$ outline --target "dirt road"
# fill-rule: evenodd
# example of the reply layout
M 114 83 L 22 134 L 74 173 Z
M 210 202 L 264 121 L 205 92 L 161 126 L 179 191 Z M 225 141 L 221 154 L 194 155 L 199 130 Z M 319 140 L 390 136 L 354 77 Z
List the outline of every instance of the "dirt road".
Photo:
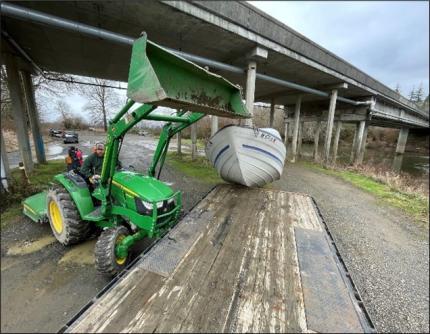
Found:
M 379 331 L 428 331 L 429 278 L 428 273 L 428 232 L 417 226 L 397 210 L 377 204 L 373 197 L 344 182 L 297 165 L 288 164 L 281 180 L 273 184 L 274 188 L 308 193 L 315 198 L 336 241 L 339 249 L 366 303 L 367 308 Z M 72 316 L 108 283 L 108 279 L 95 271 L 93 253 L 94 239 L 80 245 L 64 248 L 52 238 L 49 226 L 32 223 L 29 219 L 19 216 L 1 232 L 1 332 L 54 332 L 59 330 Z M 211 189 L 214 184 L 208 184 L 184 175 L 167 165 L 162 174 L 162 180 L 170 183 L 174 189 L 181 189 L 184 195 L 184 207 L 186 211 Z M 125 166 L 132 165 L 139 171 L 145 171 L 155 148 L 153 139 L 130 135 L 126 138 L 120 158 Z M 90 144 L 101 138 L 90 133 L 82 136 L 80 146 L 89 151 Z

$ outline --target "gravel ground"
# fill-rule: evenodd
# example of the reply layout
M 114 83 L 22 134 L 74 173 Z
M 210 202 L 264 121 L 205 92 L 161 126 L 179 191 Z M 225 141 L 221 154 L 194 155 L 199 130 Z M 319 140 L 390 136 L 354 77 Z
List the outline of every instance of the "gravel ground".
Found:
M 274 188 L 310 194 L 316 201 L 350 273 L 363 298 L 366 307 L 378 332 L 429 332 L 429 229 L 416 223 L 396 209 L 379 203 L 370 195 L 339 179 L 305 168 L 299 164 L 288 164 L 286 172 L 281 180 L 273 184 Z

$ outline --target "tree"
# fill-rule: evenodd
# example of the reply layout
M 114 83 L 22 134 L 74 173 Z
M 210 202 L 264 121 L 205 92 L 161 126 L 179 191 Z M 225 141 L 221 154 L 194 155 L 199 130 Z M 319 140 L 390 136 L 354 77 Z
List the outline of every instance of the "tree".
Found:
M 68 103 L 62 100 L 58 100 L 56 106 L 56 111 L 59 115 L 64 128 L 69 128 L 69 124 L 72 117 L 72 114 L 70 106 Z
M 395 89 L 395 91 L 399 94 L 401 94 L 401 90 L 400 85 L 401 84 L 397 83 Z
M 409 100 L 412 102 L 416 101 L 415 100 L 416 93 L 415 92 L 415 87 L 414 85 L 410 93 L 409 94 Z
M 424 98 L 424 92 L 423 83 L 421 82 L 418 88 L 415 93 L 415 98 L 414 102 L 417 103 L 422 103 Z
M 89 101 L 84 108 L 89 112 L 92 121 L 96 124 L 102 124 L 106 133 L 107 129 L 107 121 L 110 116 L 115 112 L 116 112 L 120 102 L 118 95 L 114 89 L 109 87 L 110 83 L 109 81 L 101 79 L 92 78 L 87 81 L 90 83 L 95 84 L 95 86 L 91 86 L 83 85 L 79 87 L 80 92 L 86 97 Z

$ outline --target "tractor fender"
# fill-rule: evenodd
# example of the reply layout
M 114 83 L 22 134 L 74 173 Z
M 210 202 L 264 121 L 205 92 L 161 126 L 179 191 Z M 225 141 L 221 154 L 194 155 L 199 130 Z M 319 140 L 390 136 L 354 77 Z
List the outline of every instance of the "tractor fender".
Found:
M 85 181 L 81 182 L 67 173 L 55 175 L 54 179 L 62 185 L 67 190 L 76 206 L 82 219 L 86 215 L 94 210 L 94 206 L 91 194 Z

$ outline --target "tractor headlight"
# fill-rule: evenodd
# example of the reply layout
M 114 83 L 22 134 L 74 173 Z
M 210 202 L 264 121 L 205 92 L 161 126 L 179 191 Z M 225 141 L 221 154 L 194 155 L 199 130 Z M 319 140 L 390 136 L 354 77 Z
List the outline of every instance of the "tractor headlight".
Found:
M 146 215 L 152 215 L 153 211 L 153 207 L 152 203 L 144 201 L 137 197 L 135 197 L 135 201 L 136 209 L 139 214 Z

